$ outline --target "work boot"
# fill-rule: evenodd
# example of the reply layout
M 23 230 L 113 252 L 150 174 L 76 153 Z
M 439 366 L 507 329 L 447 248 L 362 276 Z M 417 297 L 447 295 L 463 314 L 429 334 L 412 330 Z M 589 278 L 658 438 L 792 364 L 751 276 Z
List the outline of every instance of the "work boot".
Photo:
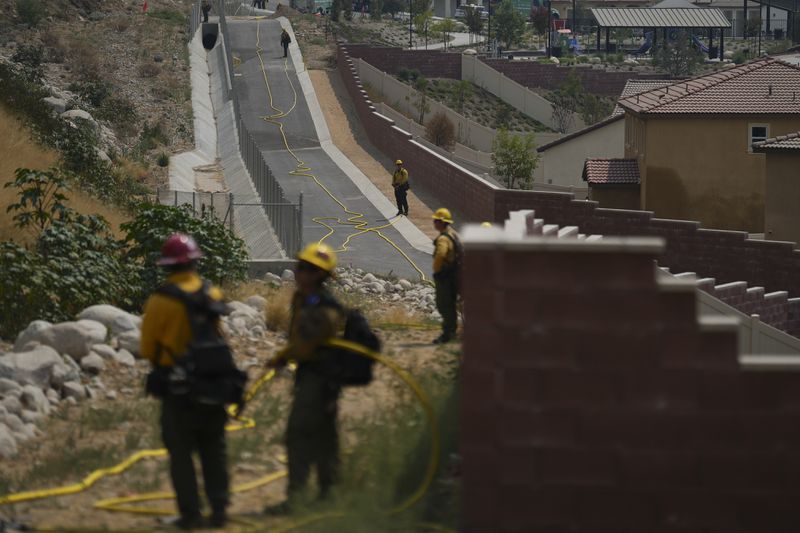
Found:
M 204 521 L 201 515 L 197 515 L 193 516 L 182 516 L 173 523 L 172 525 L 177 528 L 183 530 L 189 530 L 200 529 L 204 527 L 205 525 Z
M 213 512 L 210 519 L 210 524 L 212 528 L 224 528 L 227 522 L 227 515 L 225 509 L 219 510 Z
M 403 215 L 403 211 L 401 210 L 399 210 L 396 215 L 397 216 L 401 216 Z
M 452 336 L 450 334 L 442 333 L 440 336 L 433 340 L 433 344 L 444 344 L 449 342 L 452 340 Z

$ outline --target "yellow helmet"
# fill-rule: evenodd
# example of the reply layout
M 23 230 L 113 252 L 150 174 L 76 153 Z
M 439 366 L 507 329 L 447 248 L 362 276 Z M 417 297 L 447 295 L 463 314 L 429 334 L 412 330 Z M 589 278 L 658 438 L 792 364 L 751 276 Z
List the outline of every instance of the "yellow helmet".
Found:
M 447 208 L 438 208 L 434 213 L 432 217 L 435 220 L 441 220 L 441 221 L 449 224 L 453 223 L 452 216 L 450 212 Z
M 486 222 L 482 222 L 480 226 L 486 228 L 491 228 L 492 226 L 491 222 L 485 221 Z
M 403 163 L 403 161 L 399 159 L 398 158 L 395 162 L 396 165 L 402 165 Z
M 308 245 L 297 255 L 297 259 L 303 261 L 307 262 L 331 274 L 336 267 L 337 261 L 336 255 L 331 247 L 325 244 L 313 243 Z

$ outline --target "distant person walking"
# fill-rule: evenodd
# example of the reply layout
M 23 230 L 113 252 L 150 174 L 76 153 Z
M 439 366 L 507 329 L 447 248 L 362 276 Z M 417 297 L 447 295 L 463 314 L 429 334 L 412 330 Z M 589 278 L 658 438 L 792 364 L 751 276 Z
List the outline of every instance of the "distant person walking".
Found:
M 291 38 L 286 29 L 282 29 L 281 38 L 280 42 L 283 47 L 284 53 L 283 57 L 286 58 L 287 56 L 289 44 L 291 43 Z
M 209 0 L 204 0 L 201 5 L 201 7 L 203 15 L 203 22 L 206 23 L 209 21 L 209 13 L 211 9 L 211 4 L 207 1 Z
M 408 172 L 403 166 L 403 161 L 399 159 L 395 161 L 396 169 L 392 178 L 392 185 L 394 189 L 395 197 L 398 209 L 397 216 L 403 215 L 408 216 L 409 211 L 407 197 L 407 192 L 410 188 Z

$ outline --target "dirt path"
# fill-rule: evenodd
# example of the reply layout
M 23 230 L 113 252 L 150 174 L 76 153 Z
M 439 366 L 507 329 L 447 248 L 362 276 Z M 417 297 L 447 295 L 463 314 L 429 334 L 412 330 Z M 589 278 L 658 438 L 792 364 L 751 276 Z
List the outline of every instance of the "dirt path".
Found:
M 334 143 L 376 186 L 394 205 L 394 195 L 391 183 L 391 171 L 393 164 L 371 144 L 365 131 L 359 122 L 349 96 L 337 71 L 333 70 L 308 70 Z M 437 206 L 430 206 L 412 189 L 409 193 L 409 219 L 427 235 L 434 239 L 437 234 L 431 223 L 432 212 Z M 414 176 L 410 175 L 410 179 L 413 188 Z

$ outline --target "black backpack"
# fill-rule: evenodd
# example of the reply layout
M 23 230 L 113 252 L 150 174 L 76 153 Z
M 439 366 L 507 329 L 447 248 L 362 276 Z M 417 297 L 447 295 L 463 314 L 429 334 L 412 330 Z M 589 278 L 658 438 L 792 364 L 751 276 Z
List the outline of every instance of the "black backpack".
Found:
M 375 359 L 344 348 L 336 347 L 328 364 L 326 372 L 342 386 L 365 386 L 372 382 Z M 333 307 L 342 312 L 346 316 L 343 339 L 363 346 L 374 352 L 380 352 L 382 346 L 380 340 L 370 326 L 368 321 L 362 312 L 357 309 L 346 309 L 332 297 L 322 298 L 321 305 Z
M 453 242 L 454 250 L 454 258 L 453 262 L 445 267 L 440 273 L 440 274 L 454 277 L 456 281 L 456 285 L 460 288 L 460 280 L 463 258 L 463 247 L 459 239 L 446 232 L 442 232 L 439 237 L 445 237 Z
M 185 306 L 192 333 L 192 337 L 187 346 L 186 352 L 174 358 L 174 367 L 157 366 L 148 378 L 147 392 L 159 397 L 167 395 L 182 397 L 206 404 L 236 404 L 243 407 L 247 375 L 236 366 L 230 347 L 218 331 L 216 325 L 219 317 L 229 313 L 228 307 L 224 302 L 212 299 L 209 294 L 210 284 L 204 281 L 202 289 L 193 293 L 184 292 L 173 284 L 165 284 L 157 289 L 156 293 L 165 295 L 180 301 Z

